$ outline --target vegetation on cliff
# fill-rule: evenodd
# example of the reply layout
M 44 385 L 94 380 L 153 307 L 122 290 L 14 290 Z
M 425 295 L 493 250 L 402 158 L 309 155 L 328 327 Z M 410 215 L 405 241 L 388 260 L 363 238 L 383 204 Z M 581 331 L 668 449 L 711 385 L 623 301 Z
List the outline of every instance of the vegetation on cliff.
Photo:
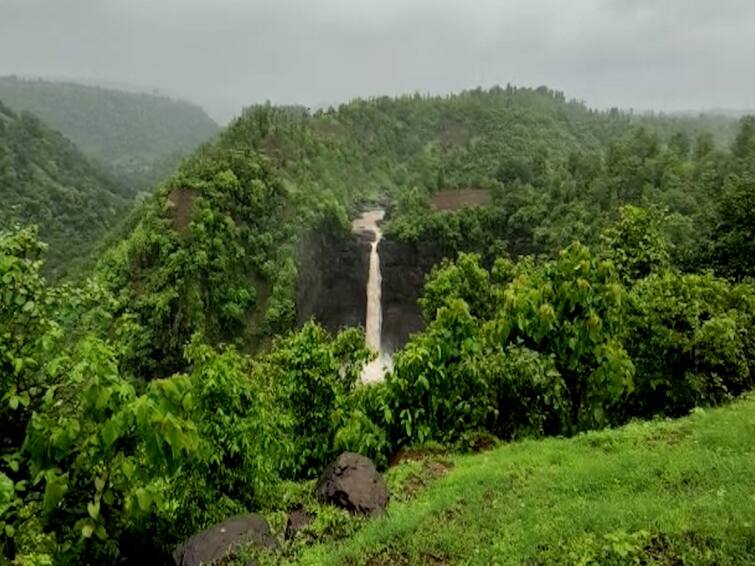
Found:
M 252 107 L 214 142 L 201 148 L 138 209 L 85 282 L 53 288 L 40 276 L 42 249 L 30 229 L 0 235 L 0 374 L 2 445 L 0 460 L 1 556 L 25 564 L 105 563 L 165 556 L 175 543 L 199 529 L 243 510 L 283 511 L 301 502 L 308 481 L 340 450 L 360 452 L 384 467 L 400 449 L 435 441 L 458 449 L 494 435 L 504 440 L 573 435 L 642 418 L 684 415 L 696 407 L 726 403 L 751 388 L 755 379 L 755 297 L 752 247 L 755 138 L 752 118 L 742 119 L 730 148 L 712 147 L 705 133 L 690 143 L 690 131 L 704 122 L 640 118 L 618 112 L 596 113 L 554 91 L 506 88 L 441 98 L 408 97 L 359 101 L 312 115 L 299 108 Z M 346 231 L 350 214 L 366 202 L 380 199 L 394 206 L 388 232 L 407 241 L 429 238 L 452 256 L 429 276 L 421 304 L 428 326 L 395 355 L 395 368 L 382 384 L 365 388 L 357 383 L 360 368 L 369 357 L 361 331 L 349 328 L 333 337 L 312 322 L 294 330 L 294 296 L 301 240 L 312 230 Z M 438 189 L 489 187 L 491 205 L 454 212 L 431 212 L 427 197 Z M 641 550 L 655 541 L 639 520 L 566 551 L 602 553 L 604 535 Z M 752 552 L 733 536 L 721 542 L 720 551 Z M 601 435 L 543 444 L 541 458 L 559 458 L 549 447 Z M 320 522 L 342 523 L 331 511 L 321 510 Z M 671 541 L 676 544 L 681 523 L 668 522 Z M 632 432 L 615 441 L 634 443 Z

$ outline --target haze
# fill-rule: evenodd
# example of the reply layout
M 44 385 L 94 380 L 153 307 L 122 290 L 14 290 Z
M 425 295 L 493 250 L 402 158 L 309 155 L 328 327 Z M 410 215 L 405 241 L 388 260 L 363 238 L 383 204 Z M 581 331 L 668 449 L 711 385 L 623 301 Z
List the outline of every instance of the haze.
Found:
M 192 100 L 204 106 L 218 121 L 225 122 L 247 105 L 267 100 L 316 106 L 340 102 L 354 97 L 412 92 L 441 93 L 508 82 L 529 86 L 546 84 L 597 107 L 617 106 L 642 110 L 746 109 L 755 107 L 755 3 L 750 0 L 669 0 L 665 1 L 599 0 L 319 0 L 0 0 L 0 74 L 52 77 L 159 92 Z

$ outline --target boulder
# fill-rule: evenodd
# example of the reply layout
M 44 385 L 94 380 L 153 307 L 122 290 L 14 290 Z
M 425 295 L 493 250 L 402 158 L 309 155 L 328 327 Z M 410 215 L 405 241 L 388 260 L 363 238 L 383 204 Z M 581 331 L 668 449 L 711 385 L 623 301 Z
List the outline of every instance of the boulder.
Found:
M 211 565 L 230 553 L 239 546 L 253 545 L 264 548 L 277 548 L 277 541 L 272 535 L 267 521 L 261 516 L 257 514 L 249 514 L 234 517 L 195 534 L 182 544 L 177 547 L 173 554 L 174 559 L 177 566 L 190 566 Z
M 299 531 L 308 525 L 314 518 L 305 510 L 300 508 L 293 511 L 288 515 L 286 527 L 285 528 L 284 539 L 288 541 L 293 539 Z
M 374 464 L 369 458 L 354 453 L 344 452 L 332 464 L 327 467 L 318 481 L 315 492 L 316 498 L 321 502 L 335 505 L 356 514 L 363 514 L 372 515 L 382 513 L 386 507 L 389 497 L 388 491 L 382 476 L 378 473 Z

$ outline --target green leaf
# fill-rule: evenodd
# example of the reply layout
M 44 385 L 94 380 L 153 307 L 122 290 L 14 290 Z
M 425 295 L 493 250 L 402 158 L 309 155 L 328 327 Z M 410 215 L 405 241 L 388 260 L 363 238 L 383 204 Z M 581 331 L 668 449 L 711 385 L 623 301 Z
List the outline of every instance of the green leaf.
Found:
M 99 540 L 104 541 L 107 539 L 107 532 L 104 526 L 105 525 L 99 524 L 95 532 L 96 535 Z
M 115 419 L 111 419 L 103 426 L 101 434 L 106 448 L 111 447 L 118 439 L 120 435 L 119 424 Z
M 50 512 L 56 507 L 67 491 L 68 487 L 66 474 L 61 475 L 57 475 L 52 471 L 47 473 L 43 504 L 45 511 Z
M 0 518 L 10 506 L 15 495 L 14 482 L 0 471 Z
M 100 502 L 91 502 L 87 504 L 87 509 L 89 516 L 93 519 L 97 520 L 99 516 L 100 508 Z
M 139 488 L 136 492 L 136 496 L 139 507 L 142 511 L 147 511 L 151 508 L 152 499 L 151 495 L 147 490 L 143 488 Z
M 83 538 L 88 539 L 94 534 L 95 530 L 95 525 L 92 521 L 88 521 L 82 526 L 81 531 Z

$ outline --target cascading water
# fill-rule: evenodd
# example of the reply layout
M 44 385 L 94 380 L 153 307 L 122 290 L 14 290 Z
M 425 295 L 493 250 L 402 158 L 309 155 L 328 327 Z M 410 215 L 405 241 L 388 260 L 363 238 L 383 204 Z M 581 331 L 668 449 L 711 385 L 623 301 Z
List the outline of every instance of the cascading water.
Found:
M 381 291 L 382 282 L 378 249 L 382 234 L 378 224 L 384 217 L 385 211 L 379 209 L 365 212 L 357 219 L 353 221 L 352 228 L 354 232 L 370 233 L 373 237 L 370 255 L 367 291 L 367 303 L 365 328 L 366 332 L 366 345 L 378 353 L 378 357 L 363 368 L 361 376 L 362 382 L 373 382 L 382 380 L 386 371 L 391 367 L 391 356 L 382 350 L 381 336 L 382 332 L 382 314 Z

